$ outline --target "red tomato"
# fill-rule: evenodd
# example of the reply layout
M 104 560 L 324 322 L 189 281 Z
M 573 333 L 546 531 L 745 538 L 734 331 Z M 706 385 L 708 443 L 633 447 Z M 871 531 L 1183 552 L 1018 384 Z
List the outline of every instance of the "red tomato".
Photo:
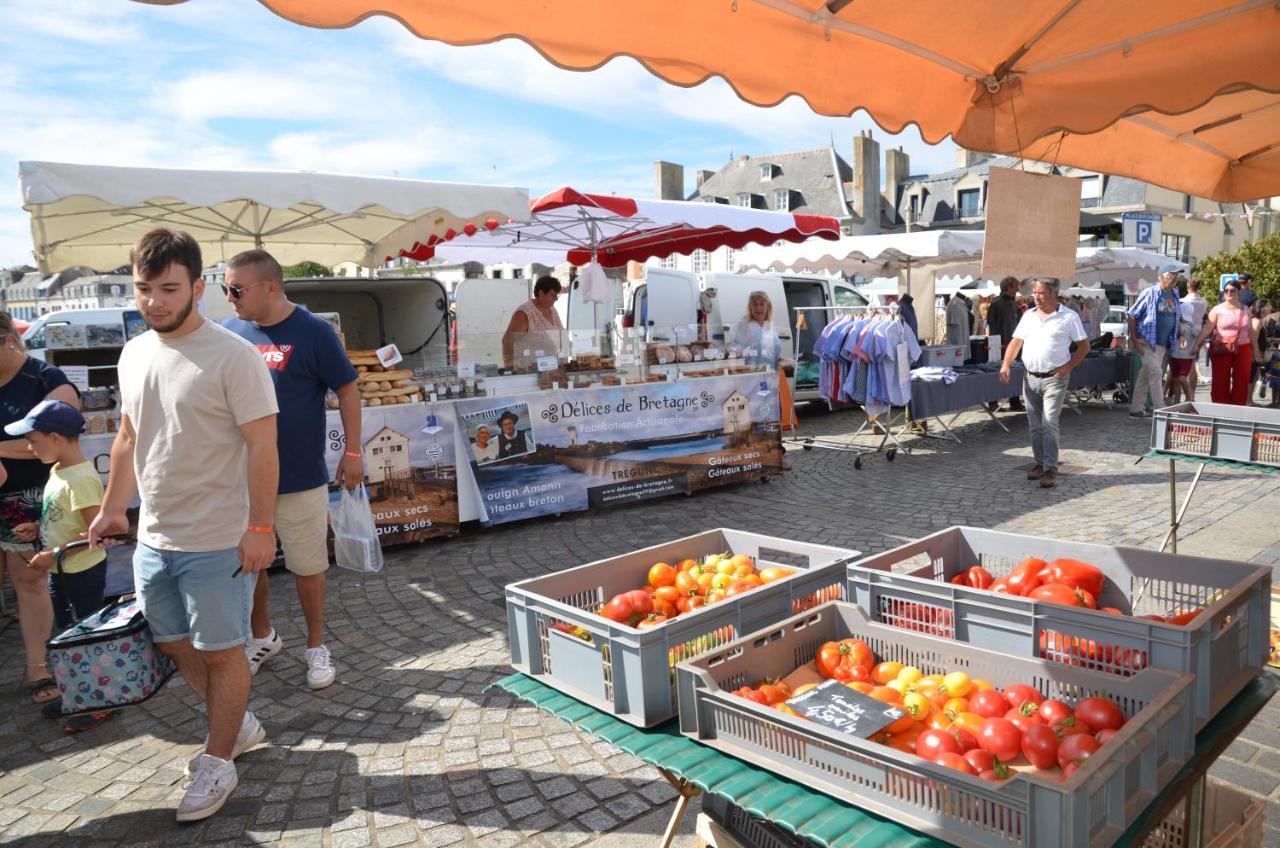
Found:
M 1071 707 L 1059 700 L 1051 699 L 1042 702 L 1038 709 L 1040 717 L 1047 723 L 1052 724 L 1052 723 L 1073 715 Z
M 1020 749 L 1023 754 L 1032 765 L 1040 769 L 1048 769 L 1057 765 L 1057 757 L 1060 741 L 1057 736 L 1050 727 L 1040 724 L 1031 727 L 1023 733 Z
M 979 778 L 985 780 L 992 782 L 1002 782 L 1012 776 L 1012 772 L 1007 767 L 1002 764 L 998 764 L 996 768 L 984 771 L 980 773 Z
M 656 613 L 651 613 L 639 621 L 634 625 L 639 629 L 647 629 L 658 626 L 668 620 L 667 616 Z
M 1103 592 L 1105 577 L 1102 571 L 1095 566 L 1068 558 L 1060 558 L 1048 563 L 1048 576 L 1041 582 L 1066 585 L 1070 587 L 1084 590 L 1095 598 Z
M 1006 688 L 1003 693 L 1012 707 L 1020 707 L 1029 700 L 1037 705 L 1045 699 L 1039 690 L 1032 686 L 1025 684 L 1013 684 Z
M 1035 704 L 1024 704 L 1023 708 L 1014 707 L 1007 712 L 1004 717 L 1013 723 L 1021 731 L 1025 733 L 1027 728 L 1038 725 L 1044 726 L 1044 723 L 1034 708 Z M 1025 711 L 1030 706 L 1030 713 Z
M 1059 765 L 1065 769 L 1068 764 L 1080 765 L 1100 747 L 1098 740 L 1088 734 L 1076 734 L 1063 739 L 1059 746 L 1057 756 Z
M 658 600 L 666 601 L 675 604 L 682 597 L 682 593 L 673 585 L 667 585 L 655 588 L 653 595 L 655 602 Z
M 874 655 L 867 643 L 854 639 L 847 639 L 824 643 L 819 649 L 816 661 L 818 672 L 827 678 L 840 679 L 835 672 L 842 669 L 847 670 L 856 666 L 864 666 L 868 672 L 874 664 Z
M 785 701 L 789 698 L 791 693 L 790 688 L 787 684 L 781 682 L 773 683 L 766 682 L 761 684 L 758 688 L 760 692 L 765 695 L 767 703 L 771 706 Z
M 759 690 L 748 687 L 744 687 L 736 693 L 749 700 L 762 705 L 768 705 L 768 701 L 766 695 Z
M 601 611 L 602 616 L 619 623 L 628 624 L 635 613 L 635 609 L 630 597 L 630 593 L 623 593 L 612 597 Z
M 1038 575 L 1039 571 L 1044 565 L 1044 561 L 1034 558 L 1028 558 L 1013 569 L 1007 577 L 1010 593 L 1024 596 L 1040 585 L 1041 581 Z
M 978 748 L 978 743 L 976 737 L 966 729 L 953 725 L 945 730 L 955 738 L 961 749 L 962 754 Z
M 643 590 L 634 590 L 625 594 L 631 601 L 633 608 L 635 614 L 641 617 L 647 616 L 653 612 L 653 596 Z
M 979 772 L 968 762 L 964 756 L 948 752 L 942 752 L 936 756 L 934 762 L 942 766 L 976 776 Z
M 988 589 L 994 581 L 992 575 L 984 568 L 980 566 L 973 566 L 963 572 L 964 578 L 964 585 L 974 588 L 981 589 Z
M 977 714 L 985 718 L 1003 717 L 1010 708 L 1009 702 L 998 690 L 988 689 L 973 694 L 969 700 L 969 711 Z
M 930 729 L 922 732 L 916 740 L 916 754 L 924 759 L 932 761 L 936 759 L 939 754 L 945 753 L 962 754 L 959 742 L 950 734 L 939 730 Z
M 1107 729 L 1098 732 L 1095 736 L 1101 746 L 1103 745 L 1119 732 L 1115 730 Z
M 1074 715 L 1077 722 L 1085 725 L 1092 734 L 1104 730 L 1119 730 L 1125 722 L 1125 717 L 1120 707 L 1109 699 L 1100 697 L 1084 698 L 1076 704 Z
M 1085 590 L 1058 583 L 1052 583 L 1040 586 L 1027 593 L 1027 598 L 1061 605 L 1095 609 L 1096 605 L 1095 596 Z
M 1179 612 L 1168 618 L 1167 622 L 1174 625 L 1183 626 L 1187 625 L 1203 612 L 1203 607 Z
M 1068 763 L 1067 766 L 1062 769 L 1061 773 L 1060 780 L 1065 781 L 1071 778 L 1078 769 L 1078 766 L 1074 763 Z
M 1089 730 L 1081 723 L 1076 721 L 1072 715 L 1067 717 L 1050 723 L 1049 725 L 1059 737 L 1060 739 L 1064 739 L 1069 736 L 1078 735 L 1089 735 Z
M 1021 743 L 1021 733 L 1013 723 L 1003 718 L 987 718 L 978 736 L 978 743 L 981 748 L 989 752 L 995 757 L 1003 761 L 1011 761 L 1019 755 Z
M 1015 594 L 1009 586 L 1009 582 L 1007 577 L 995 579 L 989 588 L 993 592 L 998 593 Z
M 980 774 L 995 767 L 996 761 L 992 754 L 980 748 L 975 748 L 965 752 L 963 756 L 970 765 Z
M 669 618 L 674 618 L 678 615 L 679 611 L 674 603 L 658 598 L 655 593 L 653 604 L 654 613 Z
M 1099 607 L 1099 611 L 1110 614 L 1122 616 L 1126 614 L 1121 610 L 1117 608 L 1111 607 Z

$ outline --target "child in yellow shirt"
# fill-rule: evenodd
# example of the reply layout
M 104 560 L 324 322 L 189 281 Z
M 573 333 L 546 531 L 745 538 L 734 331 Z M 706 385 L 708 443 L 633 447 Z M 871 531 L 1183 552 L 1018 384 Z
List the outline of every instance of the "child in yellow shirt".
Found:
M 27 567 L 47 571 L 53 568 L 59 547 L 87 537 L 87 528 L 99 511 L 104 492 L 99 475 L 80 450 L 79 436 L 84 427 L 84 418 L 78 410 L 63 402 L 46 400 L 37 405 L 21 420 L 5 427 L 7 434 L 27 437 L 29 450 L 43 462 L 52 466 L 44 491 L 40 522 L 19 525 L 13 529 L 14 537 L 24 541 L 41 540 L 42 549 L 28 562 Z M 61 563 L 62 576 L 50 580 L 56 624 L 62 630 L 103 606 L 107 567 L 105 551 L 85 549 L 66 556 Z M 69 733 L 93 727 L 111 714 L 106 712 L 71 718 L 65 728 Z M 48 704 L 47 716 L 58 717 L 61 709 L 60 700 Z

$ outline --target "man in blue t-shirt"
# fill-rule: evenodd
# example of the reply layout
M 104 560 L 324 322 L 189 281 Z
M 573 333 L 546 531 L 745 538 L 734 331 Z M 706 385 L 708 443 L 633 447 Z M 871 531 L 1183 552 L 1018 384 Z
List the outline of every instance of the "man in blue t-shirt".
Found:
M 337 393 L 346 446 L 336 474 L 336 483 L 354 489 L 364 478 L 361 450 L 361 407 L 356 374 L 334 329 L 328 323 L 290 302 L 285 295 L 281 265 L 266 251 L 250 249 L 231 259 L 222 290 L 238 317 L 224 321 L 226 327 L 258 347 L 273 379 L 280 411 L 277 426 L 280 473 L 275 518 L 287 569 L 292 572 L 307 626 L 307 682 L 310 689 L 326 688 L 336 678 L 331 658 L 323 639 L 328 517 L 328 474 L 325 459 L 326 391 Z M 251 670 L 255 674 L 264 662 L 282 650 L 283 642 L 270 623 L 267 579 L 259 579 L 256 586 L 251 620 L 252 634 L 244 646 Z

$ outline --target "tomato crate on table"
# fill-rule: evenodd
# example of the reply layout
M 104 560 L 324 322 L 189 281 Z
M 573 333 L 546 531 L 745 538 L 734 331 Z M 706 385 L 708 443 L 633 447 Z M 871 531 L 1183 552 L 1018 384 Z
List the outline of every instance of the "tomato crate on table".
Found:
M 1129 677 L 1147 666 L 1194 674 L 1194 703 L 1198 730 L 1266 666 L 1269 647 L 1271 569 L 1238 562 L 1060 540 L 955 526 L 892 550 L 857 560 L 849 565 L 847 599 L 863 608 L 875 621 L 1024 657 L 1033 657 Z M 995 578 L 1010 577 L 1027 557 L 1050 561 L 1065 558 L 1095 566 L 1106 579 L 1095 605 L 1116 610 L 1118 614 L 1042 601 L 949 582 L 978 565 Z M 1146 615 L 1166 616 L 1183 611 L 1182 625 L 1140 617 Z
M 505 589 L 512 666 L 544 683 L 634 725 L 649 728 L 676 715 L 674 664 L 801 611 L 844 596 L 846 564 L 860 555 L 857 551 L 798 542 L 730 529 L 716 529 L 637 551 L 509 585 Z M 601 612 L 612 596 L 643 587 L 654 564 L 698 560 L 722 554 L 750 556 L 759 570 L 779 566 L 794 572 L 762 586 L 641 630 L 602 616 Z
M 1014 847 L 1019 848 L 1109 848 L 1180 770 L 1195 750 L 1190 675 L 1146 668 L 1127 678 L 997 652 L 872 622 L 863 610 L 847 602 L 830 602 L 677 665 L 681 731 L 703 743 L 835 797 L 966 848 Z M 733 694 L 737 688 L 763 678 L 782 678 L 815 659 L 822 644 L 847 639 L 863 640 L 879 659 L 913 666 L 930 675 L 961 671 L 1001 688 L 1024 683 L 1072 706 L 1083 698 L 1108 698 L 1121 708 L 1125 724 L 1066 780 L 1055 774 L 1018 771 L 1002 782 L 990 782 L 880 743 L 844 733 Z

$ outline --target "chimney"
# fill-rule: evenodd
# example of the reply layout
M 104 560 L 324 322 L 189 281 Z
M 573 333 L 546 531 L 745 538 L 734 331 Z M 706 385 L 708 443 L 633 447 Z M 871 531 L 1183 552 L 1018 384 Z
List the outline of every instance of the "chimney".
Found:
M 875 234 L 880 232 L 880 145 L 873 139 L 869 131 L 853 137 L 853 204 L 855 213 L 863 218 L 861 226 L 855 224 L 856 234 Z
M 699 169 L 695 172 L 696 180 L 696 187 L 699 188 L 716 173 L 708 169 Z
M 885 153 L 884 178 L 884 190 L 883 195 L 890 205 L 896 208 L 898 200 L 898 192 L 901 186 L 906 182 L 909 175 L 909 157 L 901 147 L 894 149 L 888 149 Z
M 684 170 L 682 165 L 657 160 L 655 164 L 655 178 L 657 199 L 670 200 L 684 200 Z
M 956 158 L 956 167 L 961 168 L 966 168 L 980 163 L 989 158 L 989 154 L 971 151 L 958 147 Z

